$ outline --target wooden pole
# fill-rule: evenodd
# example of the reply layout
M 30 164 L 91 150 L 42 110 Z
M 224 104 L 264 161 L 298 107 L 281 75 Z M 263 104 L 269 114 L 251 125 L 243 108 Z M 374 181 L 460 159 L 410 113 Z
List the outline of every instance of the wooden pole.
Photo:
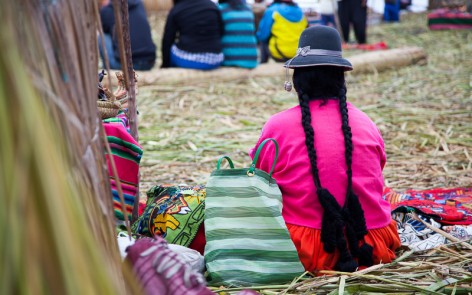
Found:
M 113 0 L 113 7 L 115 19 L 115 31 L 117 35 L 118 42 L 120 53 L 120 62 L 122 66 L 122 69 L 127 67 L 127 60 L 125 54 L 124 34 L 123 29 L 124 24 L 122 22 L 123 20 L 121 14 L 121 4 L 122 0 Z M 127 76 L 128 75 L 124 74 L 125 81 L 125 85 L 128 85 Z M 128 26 L 127 21 L 126 22 L 126 26 Z M 127 16 L 126 14 L 126 18 L 127 20 Z
M 139 143 L 136 102 L 135 83 L 135 79 L 132 58 L 131 46 L 129 30 L 128 1 L 126 0 L 113 0 L 116 30 L 118 37 L 120 53 L 120 58 L 125 85 L 128 95 L 128 116 L 131 136 Z M 137 193 L 135 197 L 133 212 L 132 217 L 132 223 L 136 220 L 138 216 L 139 192 L 139 176 L 138 174 L 137 189 Z
M 133 138 L 138 142 L 139 142 L 138 130 L 137 125 L 136 97 L 135 88 L 135 81 L 132 57 L 129 29 L 128 4 L 128 0 L 121 0 L 122 34 L 123 34 L 124 56 L 126 62 L 122 62 L 122 69 L 124 76 L 126 89 L 128 93 L 128 114 L 130 126 L 130 132 Z

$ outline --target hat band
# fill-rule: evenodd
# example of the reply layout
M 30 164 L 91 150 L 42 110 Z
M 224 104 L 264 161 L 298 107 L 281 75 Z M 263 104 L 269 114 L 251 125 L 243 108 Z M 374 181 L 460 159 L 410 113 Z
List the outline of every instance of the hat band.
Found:
M 309 45 L 304 47 L 298 48 L 295 56 L 289 60 L 288 61 L 284 66 L 286 69 L 286 91 L 291 91 L 288 89 L 291 89 L 291 84 L 289 87 L 288 84 L 290 83 L 288 78 L 289 76 L 289 69 L 292 62 L 296 57 L 303 56 L 303 57 L 308 56 L 328 56 L 342 58 L 342 52 L 340 51 L 331 50 L 319 49 L 311 49 Z
M 310 45 L 305 47 L 299 48 L 297 50 L 296 56 L 306 56 L 310 55 L 315 56 L 325 56 L 342 57 L 342 52 L 340 51 L 329 50 L 319 49 L 310 49 Z

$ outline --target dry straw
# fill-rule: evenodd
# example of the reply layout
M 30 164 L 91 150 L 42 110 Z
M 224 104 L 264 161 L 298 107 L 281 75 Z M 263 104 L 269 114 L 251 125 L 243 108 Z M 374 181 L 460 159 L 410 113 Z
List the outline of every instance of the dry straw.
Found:
M 396 190 L 467 186 L 472 185 L 472 96 L 471 88 L 472 48 L 472 35 L 469 30 L 445 31 L 430 31 L 427 26 L 426 14 L 403 14 L 400 23 L 369 26 L 368 33 L 369 43 L 384 41 L 392 49 L 415 46 L 422 48 L 428 57 L 427 64 L 416 64 L 386 71 L 347 75 L 348 100 L 368 114 L 379 127 L 384 138 L 387 155 L 387 164 L 384 170 L 385 184 Z M 205 183 L 219 156 L 226 153 L 243 166 L 249 163 L 248 149 L 255 144 L 263 125 L 270 115 L 296 105 L 297 99 L 294 93 L 286 93 L 283 89 L 284 77 L 282 69 L 280 76 L 266 77 L 251 77 L 243 76 L 229 80 L 224 77 L 191 82 L 184 80 L 175 85 L 155 84 L 140 87 L 139 103 L 140 109 L 140 142 L 145 150 L 141 168 L 141 187 L 143 192 L 152 185 L 163 183 Z M 161 28 L 166 16 L 151 17 L 153 28 Z M 342 53 L 349 58 L 362 52 L 346 50 Z M 157 30 L 155 35 L 158 44 L 163 30 Z M 140 73 L 144 85 L 145 76 Z
M 384 170 L 385 183 L 396 191 L 442 187 L 470 187 L 472 183 L 472 102 L 471 82 L 472 54 L 472 35 L 470 31 L 428 31 L 426 14 L 404 14 L 400 23 L 368 26 L 369 43 L 384 41 L 392 48 L 415 46 L 423 48 L 428 57 L 428 64 L 417 64 L 387 71 L 348 75 L 348 100 L 368 114 L 380 128 L 385 141 L 387 164 Z M 248 149 L 255 144 L 264 123 L 270 115 L 297 104 L 296 96 L 283 91 L 283 71 L 279 77 L 242 77 L 230 80 L 214 78 L 190 83 L 186 80 L 174 85 L 162 84 L 147 85 L 140 88 L 140 142 L 146 149 L 141 168 L 141 187 L 143 191 L 153 185 L 167 183 L 205 184 L 218 159 L 221 154 L 229 154 L 237 166 L 249 165 Z M 423 294 L 472 294 L 471 276 L 472 257 L 469 250 L 461 242 L 426 251 L 414 253 L 405 248 L 397 252 L 398 258 L 394 263 L 377 266 L 355 274 L 327 273 L 315 278 L 307 276 L 301 277 L 294 285 L 253 287 L 263 294 L 342 294 Z M 158 17 L 152 27 L 160 27 L 165 17 Z M 221 293 L 237 293 L 235 289 L 225 290 Z M 345 51 L 347 57 L 360 53 Z

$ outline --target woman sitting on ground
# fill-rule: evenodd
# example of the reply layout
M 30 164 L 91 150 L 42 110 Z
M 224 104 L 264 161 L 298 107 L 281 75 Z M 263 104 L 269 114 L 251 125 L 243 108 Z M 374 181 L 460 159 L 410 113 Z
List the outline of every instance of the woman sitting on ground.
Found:
M 220 12 L 216 4 L 209 0 L 174 0 L 174 5 L 168 15 L 165 26 L 162 42 L 162 68 L 176 67 L 207 70 L 215 69 L 221 65 L 224 59 L 222 48 L 221 40 L 223 33 L 223 25 Z
M 341 56 L 341 39 L 336 29 L 320 25 L 305 29 L 300 38 L 297 55 L 286 63 L 285 67 L 294 69 L 293 82 L 299 101 L 299 105 L 272 116 L 265 125 L 259 140 L 251 155 L 265 138 L 275 138 L 280 146 L 278 161 L 273 174 L 281 190 L 283 199 L 283 216 L 305 269 L 312 272 L 323 270 L 355 271 L 359 267 L 367 267 L 374 264 L 391 262 L 395 257 L 395 250 L 401 245 L 395 221 L 391 219 L 390 204 L 382 199 L 383 183 L 382 171 L 386 162 L 383 139 L 378 128 L 368 116 L 346 100 L 346 88 L 344 72 L 352 70 L 350 62 Z M 269 172 L 274 159 L 273 146 L 267 146 L 261 154 L 258 168 Z M 286 88 L 292 87 L 287 81 Z
M 218 0 L 219 8 L 221 12 L 224 25 L 224 33 L 222 41 L 224 58 L 223 66 L 233 66 L 247 68 L 255 68 L 258 63 L 257 41 L 255 35 L 254 14 L 251 9 L 246 5 L 244 0 Z

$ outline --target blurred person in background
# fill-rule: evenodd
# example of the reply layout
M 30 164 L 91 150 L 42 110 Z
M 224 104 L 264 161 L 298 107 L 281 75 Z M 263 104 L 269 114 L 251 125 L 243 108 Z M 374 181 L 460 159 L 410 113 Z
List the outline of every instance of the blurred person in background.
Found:
M 223 66 L 233 66 L 247 68 L 255 68 L 258 63 L 257 41 L 255 35 L 254 14 L 251 9 L 246 5 L 244 0 L 218 0 L 219 8 L 221 12 L 224 25 L 224 32 L 222 40 L 224 59 Z
M 399 22 L 400 20 L 400 11 L 401 1 L 399 0 L 385 0 L 384 13 L 383 17 L 385 22 Z
M 217 68 L 223 63 L 224 57 L 222 50 L 223 49 L 221 40 L 223 36 L 224 28 L 219 8 L 210 0 L 174 0 L 174 5 L 167 17 L 162 42 L 162 68 L 177 67 L 205 70 L 209 70 Z
M 128 7 L 129 29 L 133 66 L 134 70 L 143 71 L 151 70 L 155 64 L 156 56 L 156 47 L 152 39 L 150 26 L 147 17 L 144 5 L 141 0 L 128 0 Z M 112 4 L 110 0 L 102 0 L 100 6 L 100 16 L 104 37 L 104 41 L 107 54 L 111 69 L 121 69 L 119 44 L 116 33 L 115 22 L 115 18 Z M 100 54 L 104 62 L 104 55 L 103 48 L 99 40 Z
M 355 37 L 358 44 L 365 44 L 367 41 L 366 31 L 367 23 L 367 0 L 339 0 L 338 3 L 338 13 L 342 34 L 343 40 L 345 43 L 349 43 L 350 27 L 352 24 L 354 31 Z
M 301 8 L 291 0 L 274 0 L 272 4 L 266 9 L 259 25 L 256 35 L 260 45 L 261 63 L 267 63 L 269 56 L 278 62 L 283 62 L 295 56 L 298 44 L 298 40 L 303 30 L 308 26 L 308 22 Z
M 322 25 L 329 26 L 336 28 L 335 15 L 335 14 L 337 10 L 337 0 L 319 0 L 319 12 L 321 16 L 320 20 L 320 24 Z
M 254 13 L 255 19 L 255 26 L 256 30 L 258 29 L 260 21 L 268 5 L 265 0 L 254 0 L 254 4 L 253 2 L 251 6 Z

